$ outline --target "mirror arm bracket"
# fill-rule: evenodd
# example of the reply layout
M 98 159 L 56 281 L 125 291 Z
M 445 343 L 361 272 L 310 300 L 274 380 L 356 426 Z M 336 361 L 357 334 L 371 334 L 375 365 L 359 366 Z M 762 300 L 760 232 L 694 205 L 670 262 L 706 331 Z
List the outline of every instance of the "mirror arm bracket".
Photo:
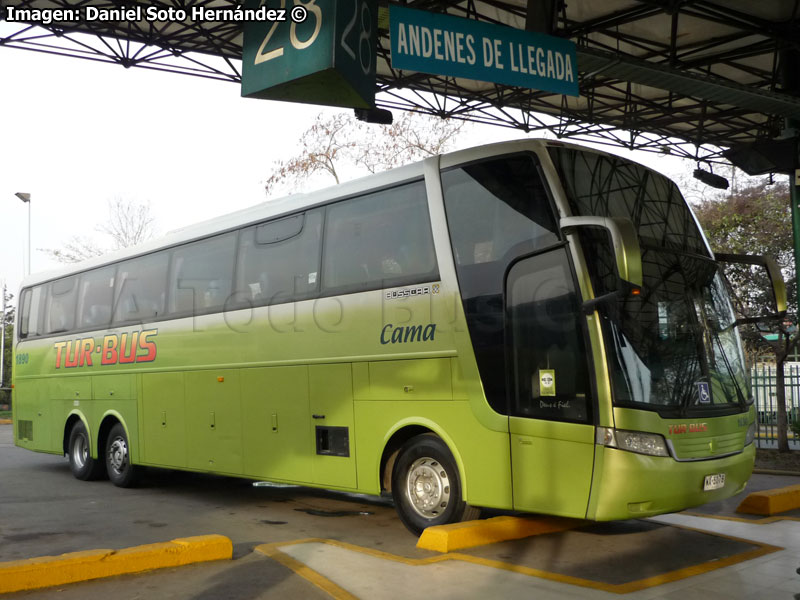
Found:
M 619 298 L 622 294 L 622 290 L 618 289 L 595 298 L 583 302 L 581 308 L 583 313 L 587 316 L 592 314 L 596 309 L 600 305 Z
M 622 279 L 638 287 L 642 287 L 642 275 L 641 252 L 636 228 L 630 219 L 619 217 L 581 216 L 570 216 L 560 218 L 560 229 L 566 234 L 575 233 L 576 229 L 584 227 L 598 227 L 606 230 L 610 235 L 617 268 L 617 275 Z

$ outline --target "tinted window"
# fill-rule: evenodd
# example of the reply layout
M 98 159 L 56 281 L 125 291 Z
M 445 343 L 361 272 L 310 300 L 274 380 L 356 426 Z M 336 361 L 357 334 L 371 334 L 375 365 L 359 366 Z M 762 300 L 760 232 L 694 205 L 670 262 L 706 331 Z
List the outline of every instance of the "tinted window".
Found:
M 258 225 L 254 227 L 254 238 L 256 243 L 260 245 L 265 245 L 277 243 L 289 240 L 300 234 L 303 230 L 305 224 L 306 212 L 301 214 L 293 215 Z
M 274 304 L 311 297 L 316 294 L 319 287 L 319 263 L 321 243 L 322 211 L 317 210 L 244 229 L 240 235 L 237 271 L 237 303 L 256 305 Z
M 331 205 L 327 214 L 323 273 L 325 290 L 344 292 L 396 286 L 438 279 L 438 273 L 423 181 L 409 184 Z
M 18 338 L 24 338 L 31 334 L 30 329 L 30 308 L 32 291 L 31 289 L 27 289 L 22 292 L 19 305 L 19 325 L 18 327 L 19 331 Z
M 505 414 L 507 409 L 503 288 L 506 269 L 518 257 L 559 242 L 557 225 L 533 155 L 512 155 L 449 170 L 441 174 L 449 229 L 466 318 L 487 400 L 495 410 Z
M 509 333 L 515 385 L 511 414 L 525 417 L 583 422 L 589 421 L 591 414 L 591 396 L 586 354 L 581 326 L 582 314 L 565 248 L 560 248 L 516 262 L 509 271 L 507 283 L 507 298 L 510 329 Z
M 172 253 L 169 293 L 170 313 L 191 314 L 209 312 L 222 309 L 225 302 L 231 294 L 236 238 L 235 232 L 178 247 Z
M 87 272 L 80 276 L 79 285 L 78 318 L 77 328 L 106 328 L 110 324 L 114 285 L 114 278 L 116 267 L 112 266 Z
M 114 323 L 134 322 L 141 323 L 162 316 L 165 312 L 167 273 L 169 261 L 169 253 L 165 251 L 122 262 L 118 267 L 113 319 Z
M 44 329 L 43 333 L 47 334 L 65 332 L 75 328 L 76 301 L 77 297 L 77 276 L 72 276 L 52 282 L 47 285 L 47 291 Z
M 625 159 L 572 148 L 553 147 L 549 150 L 574 215 L 594 215 L 629 218 L 633 222 L 642 241 L 646 243 L 702 255 L 709 256 L 707 247 L 691 213 L 676 185 L 666 177 Z
M 30 306 L 29 315 L 27 318 L 27 324 L 28 328 L 27 335 L 30 336 L 42 335 L 44 332 L 44 314 L 43 314 L 45 303 L 45 285 L 39 285 L 32 288 L 30 296 Z
M 456 264 L 463 266 L 486 265 L 473 269 L 473 273 L 482 272 L 486 276 L 470 279 L 469 284 L 478 292 L 487 289 L 497 293 L 499 279 L 512 259 L 558 242 L 557 229 L 549 201 L 533 160 L 528 156 L 517 156 L 467 166 L 442 173 L 448 219 Z

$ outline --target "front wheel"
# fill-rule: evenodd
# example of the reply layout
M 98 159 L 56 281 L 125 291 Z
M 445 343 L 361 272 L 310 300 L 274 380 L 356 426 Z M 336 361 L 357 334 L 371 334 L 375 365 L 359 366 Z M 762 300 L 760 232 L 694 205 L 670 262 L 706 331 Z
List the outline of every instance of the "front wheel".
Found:
M 413 437 L 401 449 L 392 473 L 392 493 L 397 511 L 403 523 L 412 533 L 419 535 L 427 527 L 461 521 L 467 515 L 471 516 L 477 513 L 463 501 L 460 481 L 456 463 L 446 444 L 432 433 Z
M 104 474 L 104 466 L 102 461 L 92 458 L 91 453 L 91 447 L 87 430 L 82 421 L 77 421 L 73 426 L 70 432 L 68 443 L 68 450 L 69 462 L 72 473 L 77 479 L 85 481 L 94 480 L 102 478 Z
M 119 487 L 130 487 L 134 485 L 136 481 L 139 470 L 130 463 L 129 445 L 124 427 L 120 423 L 116 423 L 110 431 L 107 440 L 105 454 L 105 465 L 109 478 L 113 484 Z

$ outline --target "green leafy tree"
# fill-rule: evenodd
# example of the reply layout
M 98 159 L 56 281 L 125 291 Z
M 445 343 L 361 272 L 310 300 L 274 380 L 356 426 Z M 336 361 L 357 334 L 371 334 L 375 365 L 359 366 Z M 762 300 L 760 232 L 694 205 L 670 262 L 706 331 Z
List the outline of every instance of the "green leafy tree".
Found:
M 15 308 L 12 303 L 13 295 L 3 287 L 2 292 L 4 296 L 6 310 L 2 325 L 2 330 L 5 338 L 3 368 L 2 387 L 9 388 L 11 384 L 12 365 L 13 355 L 13 337 L 15 314 Z M 11 391 L 4 389 L 0 391 L 0 405 L 10 404 L 11 398 Z
M 785 183 L 770 185 L 760 182 L 727 194 L 703 199 L 695 206 L 695 212 L 715 252 L 766 255 L 775 258 L 782 271 L 787 288 L 788 312 L 783 320 L 774 319 L 743 327 L 742 331 L 750 357 L 770 353 L 774 355 L 777 370 L 776 393 L 778 436 L 778 449 L 783 452 L 789 452 L 784 365 L 800 341 L 800 332 L 797 327 L 797 295 L 789 189 Z M 754 317 L 764 314 L 765 308 L 772 305 L 771 285 L 764 270 L 740 265 L 732 265 L 726 268 L 726 275 L 732 286 L 735 309 L 740 317 Z M 767 342 L 766 334 L 772 334 L 778 338 Z

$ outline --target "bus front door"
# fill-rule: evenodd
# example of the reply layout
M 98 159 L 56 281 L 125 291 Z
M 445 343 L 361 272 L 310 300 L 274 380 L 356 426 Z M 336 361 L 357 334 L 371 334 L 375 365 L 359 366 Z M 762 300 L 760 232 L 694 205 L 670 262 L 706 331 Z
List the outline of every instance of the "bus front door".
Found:
M 506 281 L 506 333 L 508 362 L 511 366 L 509 425 L 511 449 L 514 509 L 546 513 L 579 518 L 585 517 L 591 484 L 594 452 L 594 433 L 590 382 L 579 300 L 566 248 L 563 246 L 518 260 L 509 270 Z

